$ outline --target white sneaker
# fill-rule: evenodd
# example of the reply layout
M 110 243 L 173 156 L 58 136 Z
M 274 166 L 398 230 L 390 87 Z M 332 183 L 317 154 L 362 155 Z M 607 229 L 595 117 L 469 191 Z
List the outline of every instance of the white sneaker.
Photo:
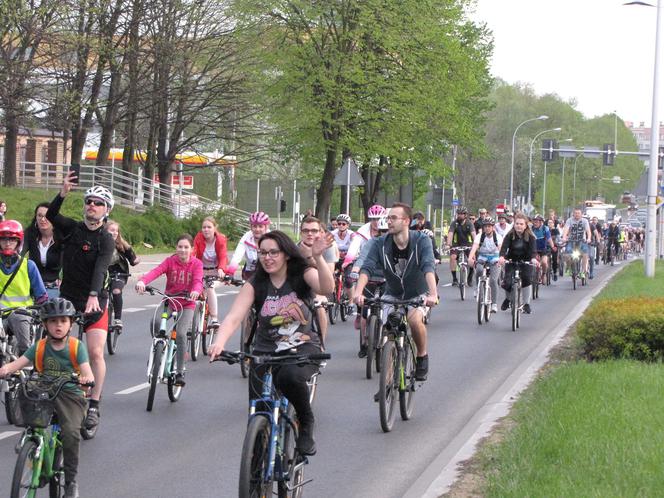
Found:
M 493 303 L 491 306 L 491 313 L 497 313 L 498 307 L 497 308 L 497 303 Z
M 120 319 L 114 319 L 112 324 L 114 328 L 115 327 L 122 327 L 123 325 L 122 320 Z
M 473 298 L 477 298 L 477 290 L 474 289 L 473 292 Z

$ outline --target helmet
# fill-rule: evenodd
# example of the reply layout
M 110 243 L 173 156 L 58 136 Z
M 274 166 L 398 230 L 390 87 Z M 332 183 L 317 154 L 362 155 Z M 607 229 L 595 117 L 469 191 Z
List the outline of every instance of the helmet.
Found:
M 544 221 L 544 219 L 542 215 L 538 214 L 536 214 L 533 219 L 534 220 Z
M 466 207 L 459 207 L 456 212 L 458 213 L 456 214 L 468 214 L 468 211 Z
M 378 225 L 378 229 L 379 231 L 384 230 L 388 230 L 387 217 L 385 216 L 383 216 L 379 218 Z
M 40 311 L 40 317 L 42 321 L 44 321 L 50 318 L 63 317 L 74 317 L 76 313 L 74 306 L 69 300 L 62 298 L 53 298 L 43 304 Z
M 387 212 L 385 208 L 378 204 L 372 205 L 369 209 L 367 214 L 369 219 L 378 219 L 382 217 L 386 216 Z
M 489 225 L 494 226 L 495 224 L 495 223 L 494 219 L 490 217 L 486 217 L 483 221 L 482 226 Z
M 423 229 L 422 228 L 421 233 L 431 238 L 433 238 L 434 237 L 434 233 L 429 229 Z
M 84 195 L 84 200 L 86 200 L 90 197 L 94 197 L 102 199 L 106 204 L 109 211 L 113 209 L 114 205 L 114 199 L 112 194 L 110 190 L 105 187 L 101 186 L 94 186 L 88 189 L 87 189 Z
M 347 214 L 340 214 L 336 217 L 336 221 L 339 222 L 344 222 L 350 225 L 351 221 L 351 217 Z
M 506 220 L 507 219 L 507 215 L 504 213 L 499 213 L 497 217 L 498 219 L 502 219 L 501 218 Z
M 261 211 L 253 212 L 249 217 L 249 223 L 252 225 L 270 225 L 270 218 L 265 212 Z
M 18 239 L 18 245 L 16 249 L 12 250 L 2 250 L 2 256 L 13 256 L 18 253 L 24 237 L 23 227 L 18 221 L 12 220 L 7 220 L 0 223 L 0 238 L 13 238 Z

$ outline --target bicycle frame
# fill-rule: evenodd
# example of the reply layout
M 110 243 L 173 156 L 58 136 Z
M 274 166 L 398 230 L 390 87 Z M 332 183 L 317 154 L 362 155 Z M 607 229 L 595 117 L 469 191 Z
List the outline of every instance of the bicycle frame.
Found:
M 60 437 L 60 424 L 52 424 L 48 429 L 26 427 L 16 448 L 21 448 L 29 440 L 34 441 L 37 445 L 35 452 L 33 471 L 30 486 L 30 491 L 27 496 L 31 497 L 35 496 L 37 488 L 38 490 L 41 483 L 47 482 L 54 474 L 53 468 L 56 449 L 63 446 Z
M 148 363 L 147 371 L 148 383 L 152 378 L 152 368 L 155 359 L 154 354 L 158 343 L 164 344 L 162 356 L 167 361 L 161 361 L 158 377 L 159 381 L 163 383 L 165 381 L 164 372 L 168 372 L 170 374 L 177 349 L 176 340 L 176 327 L 179 315 L 177 311 L 173 310 L 168 310 L 168 301 L 163 303 L 163 310 L 161 314 L 161 321 L 158 335 L 153 338 Z M 174 321 L 170 337 L 166 335 L 168 328 L 168 320 L 172 318 Z

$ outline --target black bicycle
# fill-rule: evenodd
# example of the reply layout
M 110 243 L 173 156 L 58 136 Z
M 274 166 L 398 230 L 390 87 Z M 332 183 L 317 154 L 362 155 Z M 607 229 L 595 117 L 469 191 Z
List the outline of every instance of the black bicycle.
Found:
M 113 355 L 116 354 L 119 337 L 122 333 L 123 329 L 123 325 L 120 323 L 116 323 L 114 319 L 114 308 L 112 294 L 112 285 L 114 281 L 121 281 L 126 282 L 126 279 L 132 275 L 128 273 L 110 273 L 109 283 L 107 287 L 108 295 L 108 330 L 106 344 L 109 355 Z
M 383 332 L 382 313 L 382 307 L 379 302 L 366 300 L 365 302 L 368 309 L 365 332 L 367 354 L 366 359 L 365 373 L 367 379 L 373 378 L 374 366 L 376 373 L 380 372 L 380 368 L 381 352 L 384 340 Z M 380 298 L 383 292 L 385 279 L 374 279 L 369 281 L 369 285 L 374 287 L 373 295 L 368 299 L 375 298 Z
M 530 266 L 534 266 L 531 262 L 506 260 L 505 263 L 514 265 L 514 270 L 512 273 L 511 288 L 510 299 L 512 331 L 516 331 L 520 326 L 520 316 L 523 311 L 522 298 L 522 288 L 521 265 Z
M 461 300 L 465 300 L 465 296 L 467 283 L 467 279 L 469 272 L 467 261 L 467 257 L 466 253 L 472 248 L 468 247 L 462 247 L 460 246 L 451 248 L 451 251 L 454 251 L 457 255 L 456 266 L 459 277 L 458 284 Z
M 303 486 L 312 480 L 304 480 L 304 467 L 308 462 L 307 457 L 299 453 L 296 446 L 299 428 L 299 422 L 292 406 L 286 398 L 274 387 L 272 370 L 274 366 L 315 364 L 332 357 L 326 353 L 309 354 L 259 355 L 241 352 L 231 352 L 223 351 L 217 359 L 231 364 L 243 361 L 248 358 L 256 365 L 263 365 L 267 366 L 263 379 L 263 389 L 260 397 L 251 400 L 247 428 L 242 450 L 239 480 L 239 498 L 269 497 L 275 494 L 281 498 L 301 498 L 303 491 Z M 316 373 L 313 386 L 309 386 L 311 398 L 315 393 Z

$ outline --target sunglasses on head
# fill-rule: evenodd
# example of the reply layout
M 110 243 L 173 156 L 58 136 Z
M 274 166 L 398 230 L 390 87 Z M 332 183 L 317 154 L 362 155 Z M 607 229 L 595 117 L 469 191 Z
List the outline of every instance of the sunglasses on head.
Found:
M 101 200 L 91 199 L 90 198 L 85 200 L 85 204 L 88 205 L 94 205 L 98 207 L 105 206 L 105 202 Z

